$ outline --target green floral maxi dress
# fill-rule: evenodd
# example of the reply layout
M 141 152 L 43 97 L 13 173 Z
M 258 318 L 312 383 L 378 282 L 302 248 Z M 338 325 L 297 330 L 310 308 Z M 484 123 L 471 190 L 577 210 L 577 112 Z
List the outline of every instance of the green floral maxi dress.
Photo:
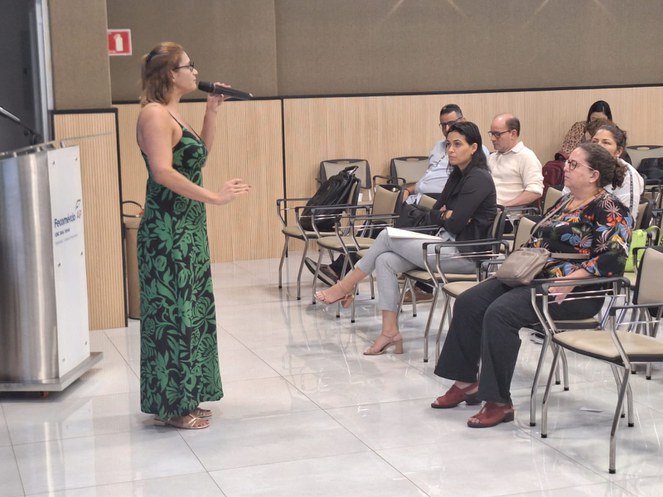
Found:
M 218 357 L 215 309 L 204 203 L 181 196 L 155 182 L 150 172 L 147 157 L 143 154 L 148 170 L 145 210 L 138 232 L 138 261 L 140 284 L 141 318 L 141 368 L 140 372 L 141 410 L 165 418 L 187 415 L 202 402 L 219 400 L 223 396 Z M 207 157 L 207 149 L 198 136 L 183 128 L 183 136 L 173 149 L 173 168 L 197 185 L 202 185 L 202 168 Z

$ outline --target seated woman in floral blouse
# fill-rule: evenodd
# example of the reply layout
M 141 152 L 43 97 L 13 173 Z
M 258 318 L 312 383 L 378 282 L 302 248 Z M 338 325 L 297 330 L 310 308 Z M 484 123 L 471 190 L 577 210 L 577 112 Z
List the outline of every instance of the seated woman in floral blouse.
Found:
M 489 279 L 462 294 L 456 301 L 451 324 L 434 374 L 456 381 L 450 389 L 431 404 L 434 409 L 453 408 L 463 402 L 469 405 L 485 403 L 479 412 L 467 420 L 468 427 L 488 427 L 515 419 L 510 387 L 520 346 L 519 329 L 539 322 L 531 305 L 530 288 L 526 286 L 512 288 L 495 279 Z M 562 279 L 619 276 L 623 274 L 633 222 L 630 212 L 616 197 L 604 190 L 605 185 L 618 186 L 623 182 L 625 167 L 600 145 L 585 142 L 572 152 L 565 166 L 565 182 L 571 193 L 563 197 L 551 208 L 550 215 L 535 230 L 529 246 L 546 248 L 552 253 L 585 254 L 587 259 L 550 259 L 539 278 L 557 278 Z M 555 300 L 558 305 L 551 306 L 552 319 L 584 319 L 596 315 L 603 303 L 603 299 L 565 301 L 565 297 L 574 290 L 573 282 L 558 288 Z

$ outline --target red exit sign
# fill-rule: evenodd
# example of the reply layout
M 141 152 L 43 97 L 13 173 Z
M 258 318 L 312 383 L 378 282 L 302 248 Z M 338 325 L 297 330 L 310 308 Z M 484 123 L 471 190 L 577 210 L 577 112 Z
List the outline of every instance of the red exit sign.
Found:
M 109 29 L 107 32 L 107 42 L 109 55 L 116 56 L 128 56 L 132 55 L 131 38 L 131 29 Z

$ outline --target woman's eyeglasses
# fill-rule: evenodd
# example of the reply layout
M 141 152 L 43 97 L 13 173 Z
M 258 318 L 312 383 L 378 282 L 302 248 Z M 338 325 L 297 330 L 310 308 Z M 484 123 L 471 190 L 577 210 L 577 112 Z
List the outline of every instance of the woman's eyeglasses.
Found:
M 574 171 L 579 165 L 587 167 L 593 171 L 595 170 L 595 169 L 588 165 L 580 163 L 579 162 L 575 160 L 567 159 L 564 164 L 568 167 L 570 171 Z
M 194 70 L 195 66 L 193 61 L 190 61 L 189 63 L 185 65 L 177 66 L 174 69 L 176 70 L 184 68 L 188 68 L 191 72 Z

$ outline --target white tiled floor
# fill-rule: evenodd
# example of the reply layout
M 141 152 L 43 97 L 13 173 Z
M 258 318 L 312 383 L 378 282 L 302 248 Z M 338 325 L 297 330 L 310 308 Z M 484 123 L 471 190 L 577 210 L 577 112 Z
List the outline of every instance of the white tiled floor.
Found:
M 103 362 L 66 390 L 43 399 L 31 394 L 0 395 L 0 496 L 114 497 L 119 496 L 226 496 L 382 496 L 661 496 L 663 481 L 663 370 L 657 369 L 649 382 L 640 374 L 631 378 L 636 400 L 636 426 L 618 432 L 617 475 L 608 475 L 608 432 L 616 394 L 609 368 L 570 356 L 571 392 L 556 391 L 551 403 L 549 438 L 541 439 L 538 427 L 529 428 L 528 403 L 529 388 L 539 350 L 522 331 L 523 345 L 512 387 L 517 410 L 516 422 L 485 430 L 468 430 L 464 421 L 478 409 L 464 406 L 447 411 L 431 410 L 428 404 L 450 384 L 432 375 L 433 363 L 422 363 L 422 332 L 429 310 L 421 304 L 419 316 L 402 315 L 406 354 L 365 357 L 360 353 L 379 332 L 378 314 L 363 287 L 354 326 L 345 310 L 341 319 L 335 319 L 335 308 L 310 304 L 310 275 L 304 275 L 303 301 L 294 300 L 294 282 L 282 290 L 277 289 L 277 259 L 214 265 L 224 400 L 207 405 L 214 410 L 211 428 L 203 431 L 181 431 L 155 425 L 150 416 L 140 413 L 138 384 L 139 344 L 138 322 L 131 322 L 128 328 L 91 332 L 92 349 L 105 352 Z M 294 266 L 298 253 L 288 263 Z

